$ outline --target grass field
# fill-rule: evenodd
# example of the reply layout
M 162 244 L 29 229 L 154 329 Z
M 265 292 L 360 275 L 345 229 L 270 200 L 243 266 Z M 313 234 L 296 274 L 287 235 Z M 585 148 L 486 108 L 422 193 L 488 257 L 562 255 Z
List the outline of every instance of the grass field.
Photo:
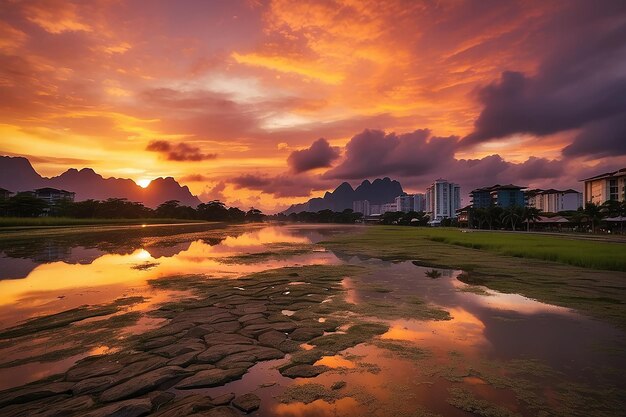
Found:
M 457 229 L 438 229 L 383 226 L 373 226 L 354 229 L 320 244 L 338 253 L 353 255 L 368 256 L 390 260 L 411 260 L 421 265 L 465 270 L 461 278 L 466 283 L 484 285 L 497 291 L 520 294 L 548 303 L 576 309 L 626 328 L 626 244 L 565 238 L 556 236 L 490 232 L 463 233 Z
M 596 241 L 556 236 L 537 234 L 489 232 L 471 232 L 463 233 L 458 229 L 420 229 L 418 233 L 433 241 L 495 252 L 506 255 L 517 257 L 538 259 L 563 263 L 588 268 L 626 271 L 626 244 Z
M 0 228 L 5 227 L 24 227 L 33 226 L 37 227 L 60 226 L 100 225 L 112 225 L 157 224 L 203 222 L 199 220 L 188 220 L 161 218 L 131 219 L 103 219 L 95 218 L 91 219 L 75 218 L 53 217 L 19 218 L 21 217 L 0 217 Z

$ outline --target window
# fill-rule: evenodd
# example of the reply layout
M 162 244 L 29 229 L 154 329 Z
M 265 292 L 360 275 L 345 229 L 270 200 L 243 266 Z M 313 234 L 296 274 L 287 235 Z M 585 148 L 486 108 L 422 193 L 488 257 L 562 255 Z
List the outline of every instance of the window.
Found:
M 617 179 L 615 178 L 609 180 L 609 200 L 617 200 L 619 199 L 618 194 L 618 188 Z

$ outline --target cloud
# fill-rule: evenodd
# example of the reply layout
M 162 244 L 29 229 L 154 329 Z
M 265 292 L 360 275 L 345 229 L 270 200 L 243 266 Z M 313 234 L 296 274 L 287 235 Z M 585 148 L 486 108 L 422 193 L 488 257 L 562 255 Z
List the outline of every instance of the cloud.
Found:
M 179 178 L 179 181 L 184 182 L 203 182 L 208 180 L 210 179 L 206 176 L 201 174 L 189 174 L 191 175 L 186 175 Z
M 607 157 L 619 155 L 626 155 L 626 111 L 616 116 L 589 124 L 578 134 L 574 138 L 571 144 L 567 146 L 563 149 L 563 155 L 567 157 Z
M 555 21 L 556 28 L 547 25 L 542 29 L 544 41 L 537 43 L 551 45 L 551 50 L 542 61 L 533 75 L 517 71 L 503 71 L 500 79 L 476 90 L 476 95 L 483 108 L 474 125 L 473 131 L 463 139 L 462 145 L 466 147 L 517 134 L 532 134 L 540 137 L 570 130 L 578 130 L 573 143 L 565 146 L 562 153 L 566 156 L 581 156 L 594 157 L 612 155 L 626 155 L 626 147 L 623 134 L 626 117 L 626 49 L 623 41 L 626 37 L 626 3 L 607 1 L 600 9 L 587 2 L 576 2 Z
M 339 181 L 360 181 L 366 178 L 371 179 L 387 176 L 400 180 L 403 185 L 417 191 L 422 191 L 437 178 L 444 178 L 462 185 L 463 194 L 474 188 L 501 183 L 520 183 L 524 185 L 531 184 L 548 188 L 556 185 L 560 178 L 567 177 L 568 187 L 577 186 L 577 180 L 571 176 L 574 171 L 567 160 L 543 158 L 532 156 L 522 162 L 510 162 L 496 154 L 479 158 L 459 159 L 454 155 L 459 146 L 457 137 L 448 137 L 444 138 L 432 136 L 428 129 L 419 129 L 413 132 L 404 134 L 388 133 L 378 130 L 366 130 L 352 137 L 345 147 L 345 156 L 339 165 L 322 174 L 322 179 L 331 180 L 335 187 Z M 265 188 L 271 186 L 264 183 Z
M 333 185 L 333 181 L 326 181 L 321 178 L 303 175 L 295 176 L 288 174 L 282 174 L 274 176 L 270 176 L 259 174 L 245 174 L 228 181 L 233 185 L 235 189 L 248 189 L 263 192 L 261 193 L 271 194 L 278 198 L 291 197 L 308 197 L 313 190 L 325 190 Z
M 223 181 L 219 181 L 216 185 L 211 188 L 205 187 L 205 191 L 198 196 L 203 201 L 207 201 L 218 200 L 226 203 L 226 197 L 224 193 L 227 184 Z
M 200 148 L 183 143 L 171 144 L 169 141 L 157 140 L 149 143 L 146 148 L 147 151 L 157 152 L 165 155 L 167 160 L 174 161 L 201 161 L 211 159 L 215 159 L 217 155 L 215 154 L 205 154 L 201 152 Z
M 318 168 L 322 168 L 331 166 L 332 162 L 340 157 L 340 151 L 338 147 L 331 147 L 326 139 L 320 138 L 312 144 L 309 148 L 292 152 L 289 156 L 287 161 L 292 170 L 296 173 L 300 173 Z
M 427 173 L 437 166 L 453 160 L 456 145 L 458 138 L 454 136 L 448 137 L 433 137 L 429 129 L 421 129 L 407 134 L 386 133 L 380 130 L 366 130 L 354 136 L 346 145 L 345 158 L 339 165 L 324 174 L 323 178 L 350 179 L 358 179 L 384 175 L 419 175 Z

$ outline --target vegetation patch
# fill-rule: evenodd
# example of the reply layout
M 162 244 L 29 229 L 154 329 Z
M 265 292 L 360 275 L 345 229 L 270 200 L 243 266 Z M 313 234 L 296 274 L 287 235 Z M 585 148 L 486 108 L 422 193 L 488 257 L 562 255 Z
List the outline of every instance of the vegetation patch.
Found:
M 495 405 L 485 400 L 476 398 L 470 391 L 457 387 L 449 388 L 449 395 L 447 402 L 451 405 L 457 408 L 471 413 L 478 416 L 487 417 L 517 417 L 521 414 L 514 413 L 503 407 Z
M 338 389 L 330 389 L 321 384 L 313 383 L 306 383 L 304 384 L 298 384 L 287 387 L 284 392 L 277 397 L 279 401 L 286 404 L 299 402 L 301 403 L 308 404 L 318 400 L 322 400 L 328 402 L 333 402 L 343 396 L 338 392 Z
M 386 350 L 395 356 L 414 361 L 431 357 L 431 352 L 427 350 L 419 348 L 412 343 L 399 341 L 378 340 L 374 343 L 378 347 Z
M 341 351 L 367 341 L 378 335 L 385 333 L 388 330 L 389 326 L 385 324 L 373 323 L 363 323 L 351 326 L 345 333 L 336 333 L 323 336 L 313 339 L 310 343 L 323 351 L 325 355 L 336 354 Z

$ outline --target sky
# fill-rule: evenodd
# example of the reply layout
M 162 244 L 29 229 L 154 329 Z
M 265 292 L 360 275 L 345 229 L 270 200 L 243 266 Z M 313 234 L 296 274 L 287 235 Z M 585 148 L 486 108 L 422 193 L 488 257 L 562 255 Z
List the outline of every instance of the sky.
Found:
M 460 183 L 464 194 L 477 187 L 509 182 L 528 187 L 582 189 L 579 179 L 626 166 L 626 1 L 550 0 L 540 2 L 505 0 L 392 0 L 250 1 L 0 0 L 0 154 L 26 156 L 41 175 L 55 176 L 70 168 L 91 167 L 104 176 L 125 177 L 143 183 L 157 177 L 173 176 L 205 201 L 216 199 L 245 208 L 252 206 L 273 212 L 333 189 L 344 180 L 356 186 L 363 180 L 387 176 L 400 181 L 407 192 L 420 192 L 437 177 Z

